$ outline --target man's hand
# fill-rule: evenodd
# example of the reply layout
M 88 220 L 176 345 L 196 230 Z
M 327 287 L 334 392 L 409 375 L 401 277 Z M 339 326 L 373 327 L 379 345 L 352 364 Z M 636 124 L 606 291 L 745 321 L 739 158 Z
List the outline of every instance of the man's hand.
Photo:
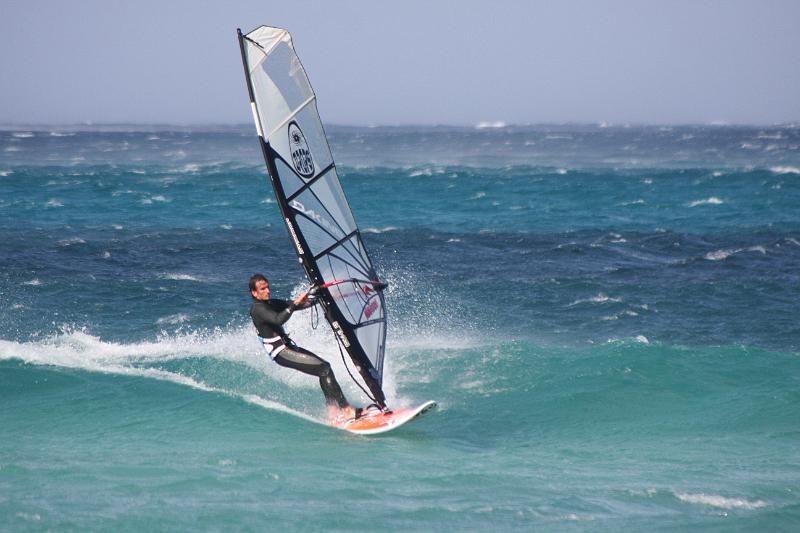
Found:
M 295 306 L 299 306 L 305 303 L 308 299 L 308 292 L 304 292 L 296 298 L 294 299 L 293 304 Z

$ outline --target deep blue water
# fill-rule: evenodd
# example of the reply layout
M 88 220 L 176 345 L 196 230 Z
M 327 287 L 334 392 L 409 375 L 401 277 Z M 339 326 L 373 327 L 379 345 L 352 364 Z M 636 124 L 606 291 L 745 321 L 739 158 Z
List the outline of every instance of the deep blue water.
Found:
M 324 426 L 322 398 L 315 381 L 265 361 L 249 323 L 247 279 L 255 271 L 267 272 L 279 297 L 305 286 L 263 169 L 256 137 L 249 127 L 200 128 L 109 126 L 0 130 L 0 517 L 10 530 L 74 529 L 157 530 L 194 529 L 490 530 L 794 530 L 800 522 L 800 332 L 800 127 L 598 127 L 594 126 L 327 128 L 343 185 L 378 271 L 387 279 L 390 326 L 385 374 L 389 403 L 401 406 L 436 398 L 441 409 L 384 438 L 357 438 Z M 305 313 L 288 323 L 294 340 L 329 359 L 353 402 L 365 401 L 348 378 L 329 330 Z

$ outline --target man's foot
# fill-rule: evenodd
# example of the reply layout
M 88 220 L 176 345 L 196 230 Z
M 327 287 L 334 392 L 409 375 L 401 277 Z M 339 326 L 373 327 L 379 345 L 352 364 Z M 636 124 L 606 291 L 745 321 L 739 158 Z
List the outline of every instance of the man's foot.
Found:
M 329 406 L 328 409 L 329 420 L 336 422 L 343 422 L 352 419 L 357 418 L 357 413 L 356 409 L 351 406 L 348 406 L 343 408 L 339 408 L 335 406 Z

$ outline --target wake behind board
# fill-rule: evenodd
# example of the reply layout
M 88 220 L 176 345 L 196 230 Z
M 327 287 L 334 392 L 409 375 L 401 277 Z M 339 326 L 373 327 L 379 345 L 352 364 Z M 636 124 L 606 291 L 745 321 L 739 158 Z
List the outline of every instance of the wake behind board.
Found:
M 373 435 L 391 431 L 400 427 L 424 413 L 433 408 L 437 405 L 435 401 L 428 401 L 415 408 L 403 408 L 388 412 L 389 413 L 382 412 L 372 415 L 367 415 L 357 419 L 351 419 L 338 424 L 333 422 L 333 426 L 353 433 L 365 435 Z

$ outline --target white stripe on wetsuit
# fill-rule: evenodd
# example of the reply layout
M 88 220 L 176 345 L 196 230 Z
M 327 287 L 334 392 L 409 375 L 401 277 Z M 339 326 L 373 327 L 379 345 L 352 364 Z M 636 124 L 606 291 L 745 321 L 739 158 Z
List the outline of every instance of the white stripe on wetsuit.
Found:
M 273 360 L 286 346 L 281 337 L 279 336 L 268 338 L 257 336 L 261 342 L 263 347 Z M 277 346 L 272 343 L 280 342 Z

